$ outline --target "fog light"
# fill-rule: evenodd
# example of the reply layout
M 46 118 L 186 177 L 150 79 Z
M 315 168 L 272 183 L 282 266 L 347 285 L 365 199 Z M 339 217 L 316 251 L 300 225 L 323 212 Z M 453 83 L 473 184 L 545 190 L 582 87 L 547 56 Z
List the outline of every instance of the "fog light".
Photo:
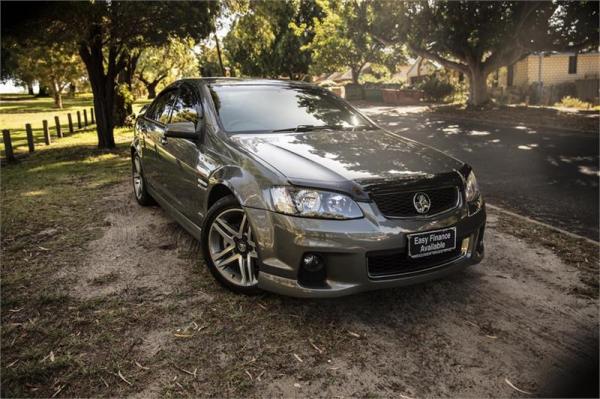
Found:
M 461 250 L 462 254 L 466 254 L 469 248 L 470 240 L 470 238 L 466 237 L 468 238 L 463 239 L 461 247 Z
M 302 260 L 302 264 L 305 270 L 309 272 L 316 272 L 321 270 L 324 266 L 324 261 L 320 256 L 316 254 L 309 253 L 305 254 Z

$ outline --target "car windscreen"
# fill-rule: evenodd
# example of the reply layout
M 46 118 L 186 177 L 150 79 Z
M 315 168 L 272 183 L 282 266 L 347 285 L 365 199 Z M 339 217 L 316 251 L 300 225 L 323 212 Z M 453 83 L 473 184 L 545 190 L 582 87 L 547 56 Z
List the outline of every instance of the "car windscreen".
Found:
M 372 128 L 372 124 L 330 93 L 318 88 L 298 86 L 274 85 L 210 85 L 209 89 L 223 128 L 230 133 L 288 131 L 299 129 L 326 127 L 332 129 L 339 129 L 363 127 Z

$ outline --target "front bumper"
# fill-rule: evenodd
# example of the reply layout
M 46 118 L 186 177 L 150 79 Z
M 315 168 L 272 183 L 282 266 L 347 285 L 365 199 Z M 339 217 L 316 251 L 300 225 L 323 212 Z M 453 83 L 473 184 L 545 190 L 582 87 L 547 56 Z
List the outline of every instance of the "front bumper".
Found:
M 480 262 L 483 257 L 483 234 L 486 218 L 485 205 L 475 214 L 469 216 L 466 207 L 461 207 L 445 214 L 430 218 L 390 219 L 383 218 L 374 205 L 369 203 L 359 203 L 366 217 L 353 220 L 323 220 L 289 216 L 261 209 L 245 208 L 252 226 L 261 261 L 258 278 L 259 287 L 268 291 L 296 297 L 336 297 L 371 290 L 416 284 L 445 276 Z M 392 252 L 404 257 L 408 243 L 407 234 L 443 229 L 447 227 L 456 227 L 457 237 L 457 247 L 461 248 L 460 254 L 448 261 L 440 262 L 409 273 L 400 272 L 382 277 L 374 277 L 369 274 L 368 259 L 371 254 Z M 298 279 L 302 257 L 307 253 L 318 253 L 325 260 L 326 276 L 324 284 L 317 286 L 308 285 Z

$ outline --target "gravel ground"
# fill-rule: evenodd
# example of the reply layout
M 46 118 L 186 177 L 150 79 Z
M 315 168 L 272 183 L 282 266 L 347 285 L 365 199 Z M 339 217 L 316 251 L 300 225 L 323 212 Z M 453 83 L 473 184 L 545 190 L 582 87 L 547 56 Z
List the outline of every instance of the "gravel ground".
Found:
M 579 382 L 597 364 L 598 324 L 597 272 L 597 248 L 586 248 L 596 279 L 591 284 L 576 263 L 566 262 L 570 249 L 536 245 L 536 234 L 549 234 L 532 228 L 526 236 L 511 235 L 512 222 L 491 212 L 486 233 L 486 258 L 482 263 L 452 277 L 412 287 L 367 293 L 333 300 L 300 300 L 268 294 L 252 297 L 235 296 L 216 285 L 205 268 L 197 244 L 158 207 L 143 208 L 136 205 L 128 182 L 106 190 L 105 205 L 109 210 L 100 238 L 89 243 L 85 262 L 75 262 L 60 271 L 59 279 L 71 281 L 69 295 L 81 303 L 92 301 L 97 304 L 120 298 L 120 307 L 138 316 L 122 338 L 129 350 L 121 365 L 123 378 L 98 378 L 97 386 L 85 394 L 148 397 L 173 396 L 291 396 L 500 397 L 570 395 L 590 389 Z M 68 395 L 78 396 L 77 386 L 69 386 Z M 112 329 L 110 318 L 103 327 L 110 333 Z M 596 287 L 590 295 L 590 284 Z M 95 351 L 109 350 L 100 346 Z

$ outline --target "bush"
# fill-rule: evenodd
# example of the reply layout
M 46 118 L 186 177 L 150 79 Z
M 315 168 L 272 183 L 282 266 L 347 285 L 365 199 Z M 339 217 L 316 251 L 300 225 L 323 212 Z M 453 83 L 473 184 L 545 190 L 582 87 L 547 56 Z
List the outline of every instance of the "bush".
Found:
M 572 108 L 587 109 L 592 108 L 592 104 L 570 96 L 567 96 L 562 98 L 560 102 L 555 104 L 555 106 L 558 106 Z
M 532 82 L 527 88 L 527 90 L 525 96 L 529 98 L 529 104 L 535 105 L 536 104 L 540 104 L 540 103 L 542 99 L 542 94 L 543 86 L 541 86 L 539 82 Z
M 567 82 L 558 84 L 553 87 L 553 95 L 557 99 L 561 100 L 566 97 L 576 98 L 577 96 L 576 84 L 573 82 Z
M 364 99 L 364 94 L 363 87 L 359 84 L 351 84 L 353 83 L 345 85 L 345 99 L 348 100 L 360 100 Z
M 428 76 L 421 82 L 417 84 L 417 88 L 423 91 L 424 95 L 427 100 L 434 101 L 441 101 L 452 94 L 453 94 L 454 90 L 454 86 L 449 82 L 441 79 L 435 76 Z

